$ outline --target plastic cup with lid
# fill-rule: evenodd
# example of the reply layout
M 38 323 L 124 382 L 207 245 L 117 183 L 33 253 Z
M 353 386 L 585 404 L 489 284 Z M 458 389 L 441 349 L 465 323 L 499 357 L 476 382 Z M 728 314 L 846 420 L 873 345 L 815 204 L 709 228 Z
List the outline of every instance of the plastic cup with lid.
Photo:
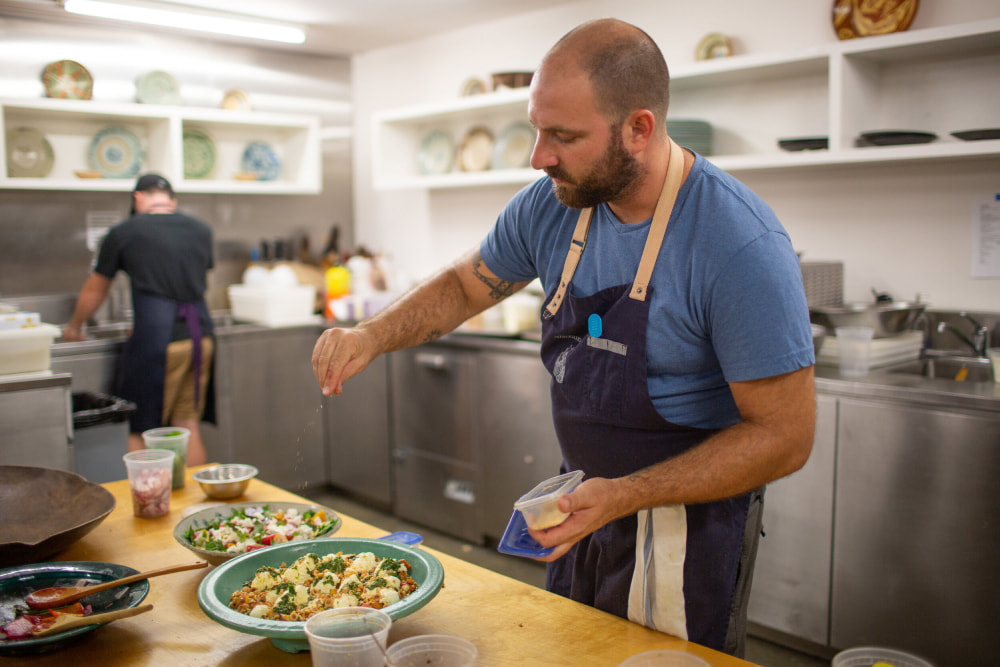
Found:
M 313 667 L 339 667 L 349 665 L 353 667 L 383 667 L 385 661 L 387 636 L 392 623 L 391 619 L 384 611 L 363 607 L 346 607 L 326 610 L 309 618 L 305 625 L 305 633 L 309 643 Z

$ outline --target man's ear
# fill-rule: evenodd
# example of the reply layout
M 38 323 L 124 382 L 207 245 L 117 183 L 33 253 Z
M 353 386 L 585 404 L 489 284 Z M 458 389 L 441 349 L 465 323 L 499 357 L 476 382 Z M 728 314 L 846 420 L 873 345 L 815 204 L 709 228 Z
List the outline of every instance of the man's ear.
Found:
M 626 148 L 633 155 L 642 151 L 651 140 L 656 125 L 654 113 L 645 109 L 640 109 L 629 115 L 622 127 L 623 141 Z

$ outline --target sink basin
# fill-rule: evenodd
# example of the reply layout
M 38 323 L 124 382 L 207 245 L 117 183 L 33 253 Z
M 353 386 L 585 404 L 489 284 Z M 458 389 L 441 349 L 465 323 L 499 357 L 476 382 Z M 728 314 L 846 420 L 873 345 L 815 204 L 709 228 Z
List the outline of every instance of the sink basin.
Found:
M 928 357 L 889 369 L 890 372 L 917 375 L 924 377 L 957 381 L 964 368 L 964 378 L 960 381 L 971 382 L 993 382 L 992 369 L 989 360 L 975 357 L 957 357 Z

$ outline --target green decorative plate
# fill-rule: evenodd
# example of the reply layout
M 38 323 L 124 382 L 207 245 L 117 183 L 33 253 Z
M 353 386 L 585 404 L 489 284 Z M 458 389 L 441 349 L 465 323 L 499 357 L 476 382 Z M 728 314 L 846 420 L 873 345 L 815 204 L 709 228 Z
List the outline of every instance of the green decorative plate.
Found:
M 17 128 L 6 132 L 7 165 L 8 177 L 26 177 L 43 178 L 50 173 L 54 163 L 54 153 L 51 145 L 41 132 L 33 128 Z
M 102 583 L 138 573 L 135 569 L 126 566 L 103 562 L 81 561 L 68 561 L 26 565 L 0 570 L 0 626 L 14 619 L 14 605 L 23 604 L 24 597 L 29 593 L 46 587 Z M 0 656 L 18 656 L 45 653 L 63 648 L 79 639 L 84 635 L 99 628 L 103 624 L 97 624 L 76 628 L 49 636 L 16 640 L 0 639 Z M 97 593 L 86 598 L 85 603 L 91 605 L 93 613 L 118 610 L 137 606 L 145 599 L 150 587 L 148 580 L 142 580 L 125 586 Z
M 286 543 L 254 551 L 235 558 L 216 568 L 205 577 L 199 587 L 197 596 L 200 607 L 210 618 L 227 627 L 244 633 L 268 637 L 277 648 L 292 653 L 309 649 L 304 629 L 305 623 L 253 618 L 235 611 L 228 606 L 231 594 L 251 581 L 256 571 L 263 566 L 278 567 L 283 563 L 290 564 L 303 555 L 314 553 L 321 557 L 328 554 L 370 552 L 380 558 L 405 559 L 410 565 L 410 574 L 418 585 L 417 590 L 406 598 L 383 609 L 393 620 L 413 614 L 433 599 L 442 588 L 444 577 L 443 567 L 438 559 L 424 550 L 395 542 L 378 539 L 330 538 Z
M 208 177 L 214 169 L 216 161 L 216 148 L 213 140 L 208 134 L 196 129 L 186 129 L 183 133 L 183 145 L 184 177 L 190 179 L 200 179 Z
M 162 71 L 151 71 L 141 76 L 138 80 L 136 86 L 136 95 L 138 103 L 170 105 L 179 105 L 181 102 L 180 87 L 176 79 L 169 73 Z

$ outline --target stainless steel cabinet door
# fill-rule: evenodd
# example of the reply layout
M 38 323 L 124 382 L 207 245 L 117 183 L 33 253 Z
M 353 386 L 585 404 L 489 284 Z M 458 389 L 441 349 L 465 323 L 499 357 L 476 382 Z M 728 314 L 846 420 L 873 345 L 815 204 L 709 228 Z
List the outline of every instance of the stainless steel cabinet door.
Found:
M 1000 608 L 997 568 L 1000 552 L 1000 414 L 937 409 L 841 398 L 839 411 L 831 638 L 831 645 L 841 648 L 870 644 L 893 646 L 919 654 L 940 665 L 993 665 L 1000 654 L 1000 637 L 995 630 Z
M 817 397 L 818 406 L 815 438 L 812 452 L 805 466 L 791 475 L 768 485 L 765 493 L 763 523 L 764 537 L 760 540 L 748 613 L 752 622 L 824 645 L 828 644 L 830 582 L 832 551 L 837 398 L 822 395 Z
M 552 420 L 549 386 L 550 376 L 536 353 L 532 355 L 483 351 L 479 357 L 479 426 L 483 465 L 483 533 L 499 541 L 513 512 L 513 503 L 538 483 L 559 473 L 562 457 Z
M 364 371 L 347 382 L 341 395 L 328 397 L 324 400 L 327 434 L 328 479 L 331 484 L 387 507 L 391 504 L 390 464 L 390 408 L 389 371 L 392 355 L 382 355 L 374 360 Z

